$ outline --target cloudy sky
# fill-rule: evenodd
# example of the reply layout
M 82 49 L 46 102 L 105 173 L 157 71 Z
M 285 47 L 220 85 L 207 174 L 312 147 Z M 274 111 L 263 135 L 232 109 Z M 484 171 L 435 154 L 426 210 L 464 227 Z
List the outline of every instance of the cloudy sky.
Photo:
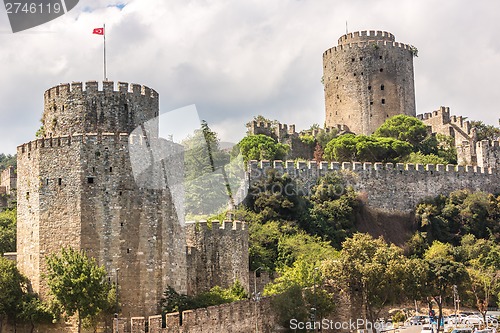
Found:
M 453 113 L 497 125 L 499 116 L 498 83 L 500 76 L 499 2 L 495 0 L 468 1 L 462 0 L 378 0 L 122 0 L 118 2 L 103 0 L 80 0 L 79 4 L 67 14 L 47 24 L 13 35 L 4 7 L 0 9 L 0 152 L 15 153 L 16 146 L 33 139 L 43 110 L 43 91 L 62 82 L 102 80 L 102 38 L 92 34 L 92 29 L 100 27 L 104 21 L 107 27 L 108 75 L 110 80 L 144 84 L 156 89 L 160 94 L 161 113 L 195 104 L 201 118 L 206 119 L 225 141 L 237 141 L 245 134 L 244 124 L 258 114 L 290 124 L 295 123 L 298 129 L 308 128 L 311 123 L 324 123 L 324 104 L 322 83 L 322 52 L 337 44 L 338 37 L 345 33 L 347 19 L 349 31 L 372 29 L 391 31 L 398 41 L 415 45 L 420 52 L 415 64 L 417 113 L 430 112 L 442 105 L 449 106 Z

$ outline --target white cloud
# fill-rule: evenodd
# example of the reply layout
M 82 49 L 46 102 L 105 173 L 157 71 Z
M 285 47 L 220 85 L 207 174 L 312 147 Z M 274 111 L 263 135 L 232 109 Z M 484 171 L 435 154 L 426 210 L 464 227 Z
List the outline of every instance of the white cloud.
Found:
M 162 113 L 195 103 L 200 116 L 222 132 L 224 140 L 236 142 L 244 133 L 244 123 L 259 113 L 305 129 L 312 123 L 324 124 L 323 88 L 320 82 L 322 74 L 322 52 L 335 44 L 339 36 L 344 33 L 346 19 L 351 31 L 369 29 L 392 31 L 399 41 L 416 45 L 420 55 L 415 60 L 415 75 L 418 113 L 428 112 L 442 105 L 451 106 L 454 113 L 496 124 L 499 116 L 496 95 L 497 78 L 500 73 L 500 45 L 496 35 L 500 24 L 495 15 L 500 11 L 500 4 L 492 0 L 475 4 L 462 0 L 436 2 L 429 0 L 376 1 L 282 0 L 271 1 L 257 0 L 234 1 L 224 0 L 135 0 L 125 1 L 81 0 L 79 5 L 68 14 L 47 24 L 21 33 L 11 34 L 5 11 L 0 11 L 0 126 L 3 138 L 0 142 L 0 152 L 14 153 L 16 145 L 33 139 L 41 117 L 44 90 L 61 82 L 102 80 L 102 37 L 92 34 L 92 30 L 106 21 L 109 79 L 145 84 L 159 91 Z

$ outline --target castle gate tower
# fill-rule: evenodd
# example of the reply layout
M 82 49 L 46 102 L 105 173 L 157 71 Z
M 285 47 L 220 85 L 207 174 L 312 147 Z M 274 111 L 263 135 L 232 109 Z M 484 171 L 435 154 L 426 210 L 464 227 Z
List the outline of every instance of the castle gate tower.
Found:
M 337 124 L 346 125 L 353 133 L 370 135 L 387 119 L 395 115 L 404 114 L 412 116 L 416 116 L 415 103 L 413 63 L 413 58 L 416 53 L 416 49 L 409 45 L 396 42 L 393 34 L 381 31 L 360 31 L 341 36 L 338 41 L 338 45 L 329 49 L 323 53 L 323 79 L 325 96 L 326 114 L 325 123 L 328 128 Z
M 83 250 L 106 268 L 110 281 L 119 284 L 118 294 L 122 316 L 157 314 L 162 294 L 168 284 L 183 294 L 187 291 L 185 233 L 178 221 L 169 188 L 142 186 L 134 177 L 131 162 L 131 143 L 146 145 L 146 136 L 130 135 L 138 125 L 153 139 L 157 134 L 158 129 L 159 97 L 155 91 L 147 87 L 122 83 L 115 89 L 113 82 L 104 82 L 102 91 L 98 89 L 98 82 L 94 82 L 65 84 L 54 87 L 45 92 L 43 117 L 44 137 L 18 146 L 18 197 L 17 248 L 19 269 L 31 280 L 34 291 L 45 297 L 48 291 L 42 275 L 47 271 L 45 256 L 60 251 L 61 247 L 68 246 Z M 149 176 L 156 171 L 151 168 L 144 173 Z M 147 121 L 149 130 L 143 125 Z

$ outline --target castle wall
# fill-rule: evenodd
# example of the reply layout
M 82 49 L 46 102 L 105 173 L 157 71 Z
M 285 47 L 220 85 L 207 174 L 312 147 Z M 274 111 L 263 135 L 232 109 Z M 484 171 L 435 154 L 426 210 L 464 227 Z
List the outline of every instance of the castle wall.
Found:
M 46 137 L 55 137 L 63 135 L 72 135 L 76 133 L 130 133 L 137 127 L 145 122 L 158 116 L 159 104 L 159 97 L 156 91 L 144 86 L 119 82 L 116 90 L 113 81 L 104 81 L 101 90 L 98 89 L 98 84 L 95 80 L 84 83 L 74 82 L 70 84 L 62 84 L 48 89 L 44 94 L 44 109 L 42 120 Z
M 339 40 L 339 45 L 331 48 L 323 53 L 323 79 L 325 96 L 326 114 L 325 122 L 327 127 L 343 124 L 356 134 L 371 134 L 390 117 L 400 114 L 415 116 L 415 103 L 413 61 L 413 50 L 411 46 L 396 42 L 392 34 L 385 32 L 363 31 L 342 36 Z
M 248 293 L 249 290 L 249 258 L 248 245 L 249 239 L 248 230 L 245 223 L 237 221 L 212 222 L 211 226 L 205 221 L 198 222 L 186 222 L 186 232 L 188 279 L 188 294 L 192 295 L 207 291 L 215 286 L 219 286 L 223 288 L 228 288 L 238 279 Z
M 169 189 L 150 189 L 138 187 L 132 173 L 129 152 L 129 135 L 105 134 L 101 136 L 90 135 L 37 140 L 19 147 L 18 158 L 20 181 L 18 195 L 18 239 L 19 267 L 32 281 L 34 290 L 44 297 L 48 293 L 47 286 L 39 279 L 47 270 L 44 259 L 48 254 L 58 252 L 62 246 L 69 246 L 84 250 L 106 268 L 111 281 L 120 284 L 119 295 L 123 313 L 156 314 L 163 291 L 170 285 L 180 292 L 186 292 L 186 272 L 184 231 L 177 219 Z
M 500 141 L 492 141 L 484 140 L 476 143 L 477 163 L 478 166 L 483 168 L 488 167 L 493 168 L 500 169 Z
M 139 317 L 134 317 L 129 319 L 121 318 L 119 322 L 126 323 L 112 332 L 123 333 L 145 333 L 145 323 L 148 322 L 149 330 L 150 333 L 198 333 L 205 332 L 244 333 L 257 332 L 270 333 L 276 331 L 276 321 L 271 306 L 271 298 L 263 298 L 258 303 L 250 300 L 244 300 L 236 302 L 192 310 L 185 311 L 181 314 L 177 313 L 170 313 L 166 315 L 166 328 L 162 328 L 162 320 L 161 316 L 150 316 L 149 318 Z M 182 315 L 182 323 L 179 319 Z
M 459 164 L 475 164 L 476 153 L 475 152 L 475 144 L 476 140 L 474 131 L 469 121 L 466 121 L 462 116 L 450 116 L 450 108 L 442 106 L 439 109 L 430 113 L 418 114 L 416 117 L 429 127 L 432 133 L 437 133 L 453 137 L 457 148 L 466 145 L 471 145 L 471 150 L 463 150 L 458 156 L 459 160 Z
M 17 187 L 17 175 L 15 171 L 14 167 L 10 166 L 1 172 L 0 186 L 5 187 L 5 194 L 6 194 L 10 195 L 12 190 L 15 190 Z
M 299 193 L 307 195 L 311 187 L 315 185 L 318 178 L 328 173 L 336 172 L 343 175 L 347 186 L 352 186 L 356 192 L 360 192 L 368 206 L 389 210 L 402 211 L 412 211 L 418 203 L 427 198 L 433 198 L 441 193 L 445 195 L 455 190 L 463 189 L 478 190 L 494 193 L 500 193 L 500 174 L 497 169 L 486 169 L 476 166 L 471 166 L 404 164 L 361 163 L 357 162 L 352 163 L 322 162 L 318 165 L 314 160 L 308 163 L 300 162 L 296 166 L 292 160 L 285 163 L 274 160 L 273 167 L 280 172 L 288 175 L 300 184 Z M 258 161 L 250 161 L 248 179 L 251 184 L 256 181 L 263 178 L 266 172 L 271 166 L 270 161 L 262 161 L 259 165 Z
M 182 221 L 178 219 L 175 202 L 171 191 L 182 192 L 182 171 L 183 155 L 179 146 L 157 137 L 158 95 L 152 89 L 135 85 L 121 83 L 115 92 L 113 82 L 104 82 L 102 91 L 97 90 L 97 82 L 87 82 L 85 91 L 80 83 L 57 86 L 46 91 L 43 121 L 46 129 L 46 137 L 18 146 L 18 267 L 32 282 L 34 291 L 39 293 L 43 299 L 49 291 L 41 276 L 47 272 L 45 259 L 47 255 L 59 252 L 64 245 L 85 251 L 107 269 L 109 281 L 118 283 L 122 314 L 150 315 L 158 312 L 161 295 L 169 284 L 182 294 L 187 292 L 185 236 Z

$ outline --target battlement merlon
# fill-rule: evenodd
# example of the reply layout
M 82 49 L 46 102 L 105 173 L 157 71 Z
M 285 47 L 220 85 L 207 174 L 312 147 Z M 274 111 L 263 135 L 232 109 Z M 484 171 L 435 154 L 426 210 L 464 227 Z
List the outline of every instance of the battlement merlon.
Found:
M 193 229 L 201 231 L 214 230 L 229 230 L 238 231 L 247 230 L 246 222 L 240 221 L 221 221 L 223 222 L 215 221 L 200 220 L 198 221 L 185 221 L 185 225 L 187 229 Z
M 94 93 L 102 92 L 107 93 L 126 93 L 134 95 L 140 95 L 154 99 L 158 99 L 159 95 L 155 90 L 143 85 L 135 84 L 131 84 L 124 82 L 118 82 L 117 89 L 115 89 L 114 81 L 106 81 L 102 82 L 102 90 L 98 90 L 98 81 L 87 81 L 85 84 L 85 89 L 83 89 L 83 83 L 81 82 L 63 83 L 53 87 L 45 91 L 44 95 L 45 103 L 49 99 L 58 96 L 63 96 L 73 94 L 82 94 L 91 92 Z
M 366 31 L 358 31 L 349 33 L 341 36 L 338 40 L 338 45 L 346 44 L 359 41 L 370 41 L 374 40 L 391 41 L 395 41 L 395 37 L 392 33 L 385 31 L 364 30 Z
M 296 162 L 291 160 L 283 162 L 278 160 L 274 161 L 269 161 L 265 160 L 261 161 L 252 160 L 248 162 L 248 168 L 251 179 L 259 178 L 264 175 L 267 170 L 275 169 L 279 172 L 287 173 L 292 176 L 306 174 L 319 175 L 323 172 L 338 171 L 350 171 L 359 172 L 382 171 L 391 172 L 395 171 L 402 172 L 422 172 L 434 174 L 434 172 L 453 173 L 469 173 L 489 175 L 500 173 L 496 168 L 483 168 L 471 165 L 466 165 L 420 164 L 387 163 L 355 162 L 329 162 L 323 161 L 319 163 L 315 161 L 300 161 Z
M 103 133 L 99 134 L 95 133 L 91 133 L 85 134 L 77 133 L 73 135 L 64 135 L 56 137 L 42 138 L 36 139 L 18 146 L 17 151 L 18 155 L 19 155 L 43 148 L 52 148 L 70 146 L 75 143 L 100 142 L 111 144 L 132 145 L 140 145 L 147 146 L 147 137 L 136 135 L 130 135 L 126 133 Z
M 372 47 L 375 45 L 378 47 L 387 48 L 400 48 L 406 50 L 410 53 L 414 52 L 415 48 L 413 45 L 390 41 L 362 41 L 358 42 L 353 42 L 340 45 L 332 47 L 323 52 L 323 58 L 330 56 L 332 53 L 339 52 L 344 51 L 342 50 L 360 49 Z

